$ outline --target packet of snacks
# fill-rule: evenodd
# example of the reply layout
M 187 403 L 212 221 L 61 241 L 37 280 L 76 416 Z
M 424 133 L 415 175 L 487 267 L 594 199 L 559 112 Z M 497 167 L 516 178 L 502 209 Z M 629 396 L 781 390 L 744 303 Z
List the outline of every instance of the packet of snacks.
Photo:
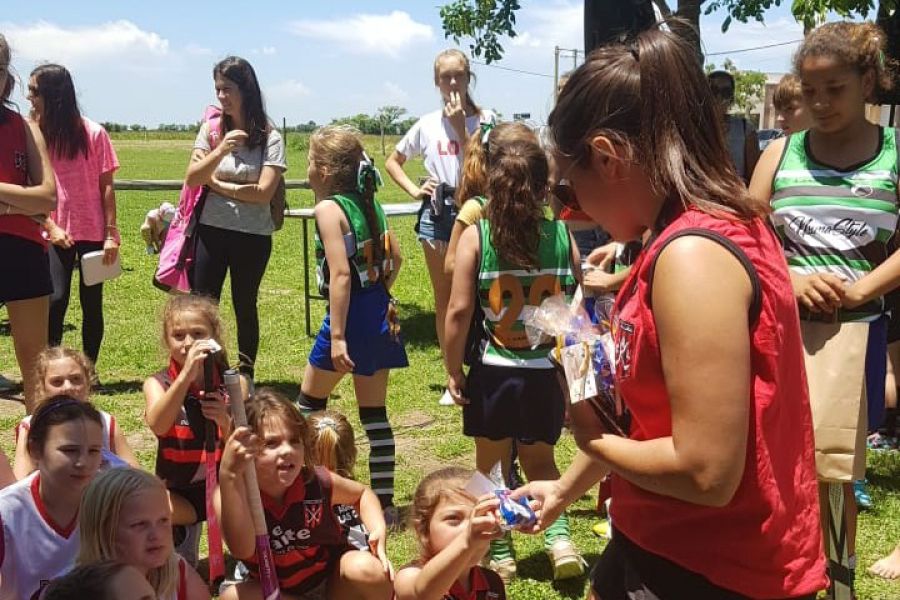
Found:
M 526 498 L 514 499 L 510 498 L 510 491 L 505 485 L 500 462 L 496 462 L 488 477 L 476 470 L 464 489 L 475 498 L 488 494 L 493 494 L 498 498 L 500 503 L 498 511 L 501 529 L 506 531 L 528 527 L 536 524 L 536 516 Z

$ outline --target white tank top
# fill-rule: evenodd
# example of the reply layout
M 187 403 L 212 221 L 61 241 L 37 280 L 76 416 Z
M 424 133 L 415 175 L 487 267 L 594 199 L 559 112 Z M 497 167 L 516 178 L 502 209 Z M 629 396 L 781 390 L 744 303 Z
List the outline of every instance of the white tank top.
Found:
M 67 526 L 53 523 L 47 514 L 39 495 L 39 472 L 35 472 L 25 478 L 0 491 L 0 520 L 2 524 L 2 540 L 0 544 L 0 600 L 37 600 L 41 590 L 53 579 L 67 573 L 74 565 L 74 561 L 79 549 L 79 538 L 77 519 Z

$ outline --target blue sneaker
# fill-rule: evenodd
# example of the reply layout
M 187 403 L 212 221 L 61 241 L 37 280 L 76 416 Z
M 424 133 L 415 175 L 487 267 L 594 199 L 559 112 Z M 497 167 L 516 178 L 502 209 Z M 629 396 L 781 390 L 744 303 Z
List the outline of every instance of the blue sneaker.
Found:
M 873 506 L 873 502 L 871 497 L 869 494 L 866 486 L 867 482 L 866 480 L 855 480 L 853 484 L 854 493 L 857 506 L 860 510 L 870 510 Z

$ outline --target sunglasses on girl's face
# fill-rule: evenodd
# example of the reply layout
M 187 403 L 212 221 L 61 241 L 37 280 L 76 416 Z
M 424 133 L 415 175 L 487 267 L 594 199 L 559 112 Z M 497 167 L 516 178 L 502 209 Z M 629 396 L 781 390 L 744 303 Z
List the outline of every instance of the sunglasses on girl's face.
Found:
M 551 194 L 564 206 L 573 210 L 582 210 L 576 196 L 575 191 L 566 179 L 560 179 L 556 184 L 551 187 Z

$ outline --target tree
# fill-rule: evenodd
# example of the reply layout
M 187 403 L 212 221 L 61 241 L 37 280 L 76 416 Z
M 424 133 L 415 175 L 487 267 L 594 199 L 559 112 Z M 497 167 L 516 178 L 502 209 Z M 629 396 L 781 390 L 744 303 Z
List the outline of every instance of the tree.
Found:
M 730 59 L 726 59 L 721 69 L 730 73 L 735 78 L 735 93 L 734 106 L 745 116 L 749 116 L 758 103 L 762 100 L 767 79 L 764 73 L 756 71 L 740 71 Z M 705 69 L 708 74 L 717 68 L 715 64 L 707 64 Z
M 461 37 L 473 38 L 473 43 L 469 46 L 474 57 L 484 56 L 487 63 L 501 59 L 504 51 L 499 42 L 501 36 L 515 37 L 515 12 L 521 8 L 518 0 L 456 0 L 441 7 L 440 14 L 445 32 L 445 37 L 453 37 L 454 41 L 458 44 Z
M 376 118 L 379 124 L 380 130 L 382 153 L 384 156 L 386 154 L 385 145 L 385 132 L 395 126 L 400 117 L 407 113 L 406 109 L 395 105 L 388 105 L 377 108 Z

